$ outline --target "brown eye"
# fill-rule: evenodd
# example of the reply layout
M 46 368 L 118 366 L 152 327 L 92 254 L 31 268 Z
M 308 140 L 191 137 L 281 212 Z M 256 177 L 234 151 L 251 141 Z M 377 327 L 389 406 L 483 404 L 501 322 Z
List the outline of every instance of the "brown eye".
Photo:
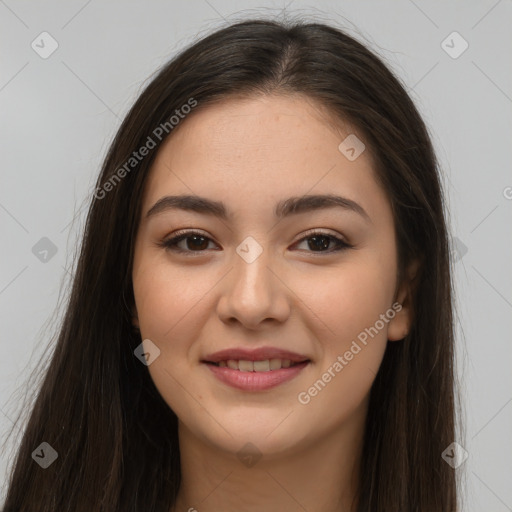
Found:
M 209 242 L 214 243 L 211 239 L 201 233 L 191 231 L 180 233 L 173 237 L 163 241 L 160 245 L 167 249 L 172 251 L 191 255 L 207 251 L 209 248 Z M 307 247 L 306 252 L 321 253 L 332 253 L 353 247 L 343 240 L 333 235 L 320 232 L 314 232 L 299 241 L 298 245 L 307 241 Z
M 208 242 L 206 237 L 198 235 L 191 235 L 193 236 L 188 236 L 182 239 L 182 240 L 186 240 L 186 243 L 187 249 L 192 250 L 203 250 L 207 248 L 208 246 Z
M 311 250 L 315 251 L 317 250 L 328 249 L 330 244 L 333 238 L 325 235 L 318 236 L 308 237 L 308 246 Z
M 353 247 L 343 240 L 333 235 L 317 232 L 305 237 L 298 243 L 302 243 L 307 240 L 307 252 L 324 253 L 330 253 L 346 249 Z
M 169 250 L 185 253 L 203 252 L 208 249 L 208 244 L 213 240 L 200 233 L 190 231 L 192 232 L 184 232 L 177 235 L 162 242 L 160 245 Z

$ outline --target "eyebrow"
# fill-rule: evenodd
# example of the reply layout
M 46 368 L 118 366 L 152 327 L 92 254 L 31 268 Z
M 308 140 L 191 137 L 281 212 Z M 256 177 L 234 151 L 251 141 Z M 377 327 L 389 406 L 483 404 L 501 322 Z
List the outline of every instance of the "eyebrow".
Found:
M 323 209 L 338 207 L 357 213 L 367 221 L 372 222 L 366 211 L 356 201 L 336 195 L 328 194 L 318 194 L 316 195 L 308 195 L 293 197 L 278 202 L 273 213 L 277 218 L 281 219 L 288 216 Z M 151 217 L 166 211 L 174 209 L 180 209 L 213 216 L 224 220 L 228 220 L 228 212 L 224 203 L 195 195 L 175 195 L 173 196 L 165 196 L 158 200 L 147 212 L 146 218 Z

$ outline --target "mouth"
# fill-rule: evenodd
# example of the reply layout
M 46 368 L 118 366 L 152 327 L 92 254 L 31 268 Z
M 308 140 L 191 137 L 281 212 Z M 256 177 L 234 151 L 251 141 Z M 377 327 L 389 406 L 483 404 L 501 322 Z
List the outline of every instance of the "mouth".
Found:
M 290 381 L 296 377 L 310 365 L 311 360 L 307 359 L 299 361 L 292 361 L 289 359 L 272 358 L 274 359 L 254 360 L 237 360 L 229 359 L 216 362 L 210 361 L 202 361 L 217 381 L 224 385 L 234 388 L 239 391 L 250 392 L 261 392 L 266 391 L 281 385 Z
M 291 368 L 295 366 L 310 362 L 310 360 L 306 359 L 298 361 L 293 361 L 288 359 L 272 358 L 274 359 L 254 360 L 245 360 L 243 359 L 239 360 L 231 359 L 221 360 L 217 362 L 211 361 L 203 361 L 204 363 L 221 368 L 228 368 L 232 370 L 243 372 L 268 372 L 277 371 L 283 369 Z
M 222 383 L 236 389 L 251 392 L 268 390 L 291 380 L 302 372 L 312 361 L 305 355 L 271 346 L 252 348 L 242 347 L 225 349 L 206 356 L 201 361 L 210 371 L 215 378 Z

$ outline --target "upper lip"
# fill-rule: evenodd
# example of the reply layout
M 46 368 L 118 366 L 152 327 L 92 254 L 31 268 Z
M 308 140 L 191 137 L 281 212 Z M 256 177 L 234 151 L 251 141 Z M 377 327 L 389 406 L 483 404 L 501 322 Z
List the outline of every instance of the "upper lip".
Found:
M 297 353 L 282 349 L 271 347 L 261 347 L 256 349 L 236 348 L 222 350 L 206 356 L 202 361 L 217 363 L 221 361 L 234 360 L 261 361 L 260 360 L 274 359 L 289 360 L 292 362 L 298 362 L 309 361 L 308 357 Z

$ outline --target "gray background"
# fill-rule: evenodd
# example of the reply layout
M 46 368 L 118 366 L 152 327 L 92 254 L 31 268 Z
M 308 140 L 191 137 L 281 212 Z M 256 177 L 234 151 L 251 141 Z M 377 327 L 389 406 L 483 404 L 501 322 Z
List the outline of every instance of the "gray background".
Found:
M 74 251 L 84 219 L 84 202 L 89 196 L 109 142 L 144 83 L 156 69 L 187 44 L 215 28 L 251 15 L 284 16 L 306 15 L 338 25 L 373 48 L 401 77 L 429 126 L 443 169 L 457 262 L 455 268 L 458 315 L 458 368 L 466 410 L 466 438 L 462 443 L 469 456 L 460 468 L 467 480 L 465 512 L 487 510 L 497 512 L 512 510 L 512 455 L 511 451 L 512 389 L 510 332 L 512 327 L 512 284 L 511 255 L 512 179 L 510 167 L 512 91 L 511 44 L 512 1 L 504 0 L 461 2 L 407 0 L 393 1 L 264 1 L 194 0 L 187 2 L 97 1 L 39 2 L 0 0 L 0 26 L 2 57 L 0 65 L 1 153 L 0 217 L 2 250 L 0 277 L 1 352 L 0 363 L 0 432 L 3 436 L 12 426 L 25 391 L 32 397 L 36 391 L 26 383 L 48 343 L 59 298 L 66 294 Z M 44 30 L 58 42 L 58 49 L 45 60 L 30 46 Z M 1 453 L 0 478 L 5 479 L 8 455 Z M 456 30 L 470 46 L 454 59 L 463 47 L 463 40 L 448 36 Z M 47 237 L 58 252 L 39 252 L 48 245 Z

